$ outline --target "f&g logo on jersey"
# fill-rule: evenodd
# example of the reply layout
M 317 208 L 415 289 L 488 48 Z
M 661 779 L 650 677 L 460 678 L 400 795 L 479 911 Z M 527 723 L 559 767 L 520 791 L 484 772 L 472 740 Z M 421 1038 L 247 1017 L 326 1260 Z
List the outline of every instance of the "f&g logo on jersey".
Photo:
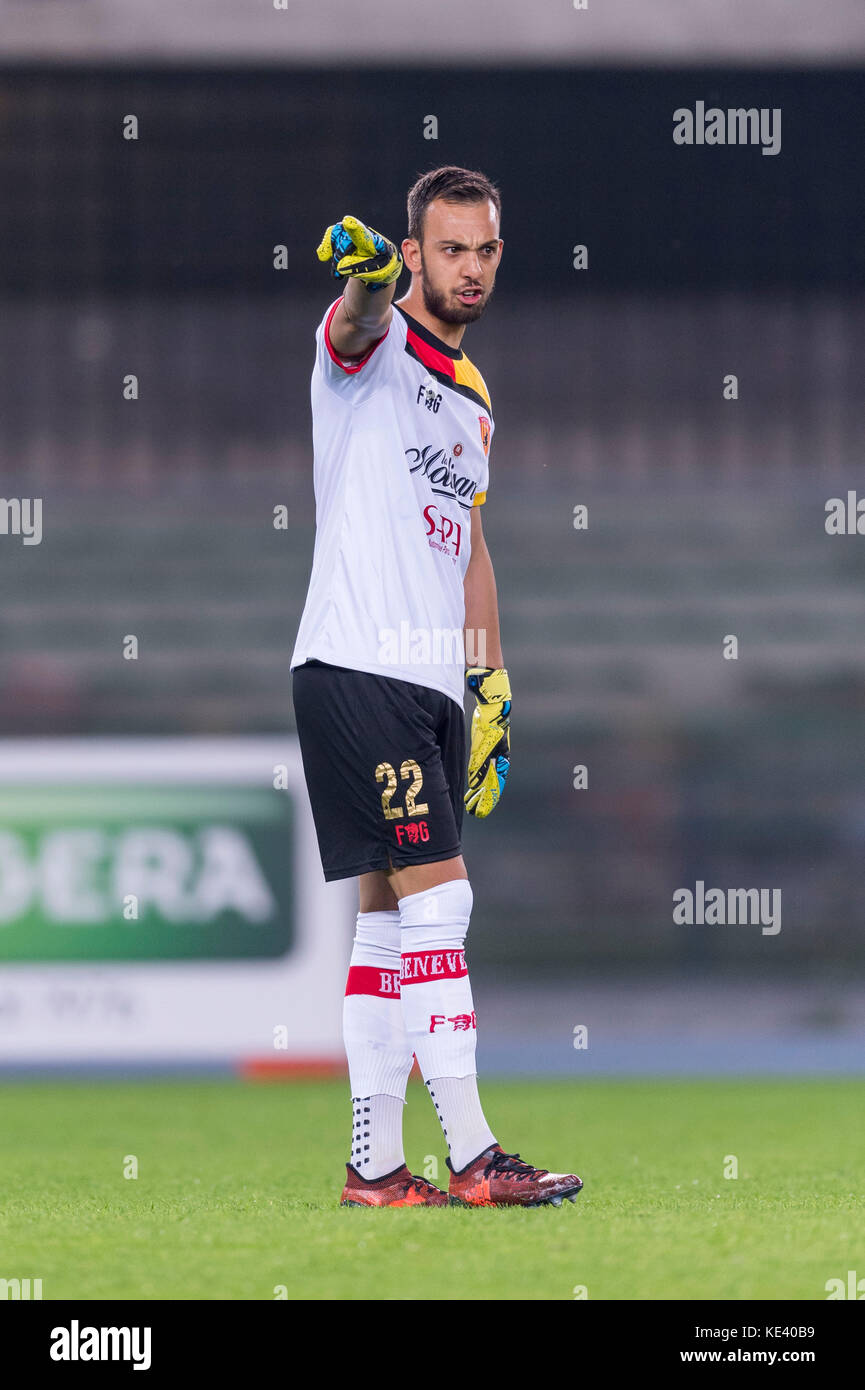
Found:
M 418 389 L 416 403 L 424 405 L 427 410 L 437 413 L 440 407 L 442 400 L 442 394 L 426 384 L 422 382 Z

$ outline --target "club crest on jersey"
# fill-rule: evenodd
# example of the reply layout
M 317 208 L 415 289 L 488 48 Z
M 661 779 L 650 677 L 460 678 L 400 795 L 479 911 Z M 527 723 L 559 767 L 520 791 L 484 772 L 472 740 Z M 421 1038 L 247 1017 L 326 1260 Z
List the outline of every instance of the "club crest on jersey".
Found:
M 490 420 L 484 415 L 478 416 L 482 444 L 485 457 L 487 456 L 491 437 L 491 427 Z

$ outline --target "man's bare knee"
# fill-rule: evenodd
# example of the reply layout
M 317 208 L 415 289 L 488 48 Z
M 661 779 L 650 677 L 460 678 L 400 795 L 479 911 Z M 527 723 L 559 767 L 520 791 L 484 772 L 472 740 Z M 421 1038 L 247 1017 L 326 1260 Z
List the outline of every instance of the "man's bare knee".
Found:
M 359 896 L 359 912 L 390 911 L 398 910 L 398 901 L 384 871 L 375 871 L 359 876 L 358 882 Z
M 386 875 L 397 899 L 416 893 L 425 891 L 442 883 L 460 879 L 468 879 L 468 875 L 462 855 L 431 863 L 394 869 Z

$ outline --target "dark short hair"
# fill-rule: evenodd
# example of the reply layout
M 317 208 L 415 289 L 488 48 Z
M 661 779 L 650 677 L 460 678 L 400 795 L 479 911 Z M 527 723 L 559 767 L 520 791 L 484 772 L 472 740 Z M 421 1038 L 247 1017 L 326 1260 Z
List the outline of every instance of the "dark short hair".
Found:
M 440 199 L 445 201 L 474 203 L 491 200 L 495 206 L 497 214 L 501 217 L 501 196 L 498 188 L 482 173 L 455 166 L 444 166 L 427 172 L 416 181 L 409 192 L 407 201 L 408 219 L 408 237 L 422 242 L 424 214 L 427 207 L 433 200 Z

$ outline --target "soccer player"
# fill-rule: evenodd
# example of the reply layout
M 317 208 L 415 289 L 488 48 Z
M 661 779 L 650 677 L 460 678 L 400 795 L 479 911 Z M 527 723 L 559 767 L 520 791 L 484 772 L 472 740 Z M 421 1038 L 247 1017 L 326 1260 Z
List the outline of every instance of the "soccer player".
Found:
M 408 195 L 408 235 L 400 247 L 350 215 L 327 228 L 317 254 L 344 286 L 317 329 L 312 388 L 316 537 L 311 580 L 291 663 L 297 728 L 325 879 L 359 878 L 359 909 L 344 1002 L 344 1033 L 355 1119 L 342 1205 L 558 1205 L 581 1190 L 581 1179 L 534 1167 L 500 1147 L 484 1116 L 476 1085 L 476 1015 L 463 950 L 474 898 L 459 842 L 463 811 L 486 818 L 502 794 L 509 765 L 510 686 L 501 651 L 495 579 L 481 524 L 494 422 L 485 381 L 460 348 L 466 325 L 480 318 L 490 299 L 502 251 L 499 190 L 481 173 L 446 166 L 421 176 Z M 433 1101 L 450 1151 L 448 1193 L 409 1171 L 403 1153 L 402 1114 L 414 1056 Z M 464 682 L 476 697 L 466 784 Z M 403 262 L 412 275 L 409 291 L 393 302 Z

